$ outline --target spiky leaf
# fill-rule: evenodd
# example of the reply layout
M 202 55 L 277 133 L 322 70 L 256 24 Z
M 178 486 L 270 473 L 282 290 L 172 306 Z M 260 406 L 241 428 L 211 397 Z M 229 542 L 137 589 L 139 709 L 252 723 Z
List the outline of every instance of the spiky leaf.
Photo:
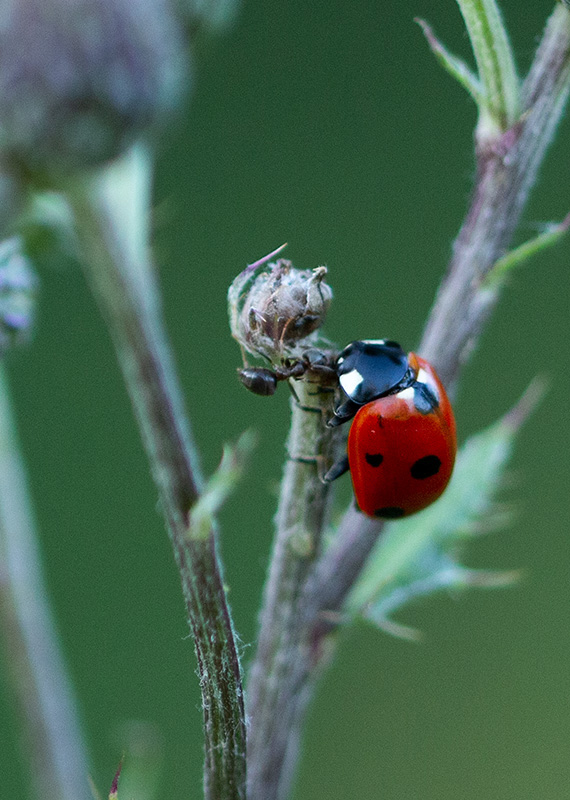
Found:
M 503 585 L 513 579 L 513 573 L 489 572 L 469 569 L 461 565 L 458 559 L 467 540 L 476 533 L 504 524 L 506 515 L 494 513 L 494 500 L 510 456 L 518 429 L 542 392 L 535 383 L 510 413 L 484 431 L 471 437 L 461 449 L 450 484 L 441 498 L 422 512 L 407 519 L 390 524 L 370 557 L 368 564 L 347 601 L 347 610 L 354 615 L 361 615 L 382 627 L 406 634 L 390 621 L 390 615 L 414 599 L 447 588 Z

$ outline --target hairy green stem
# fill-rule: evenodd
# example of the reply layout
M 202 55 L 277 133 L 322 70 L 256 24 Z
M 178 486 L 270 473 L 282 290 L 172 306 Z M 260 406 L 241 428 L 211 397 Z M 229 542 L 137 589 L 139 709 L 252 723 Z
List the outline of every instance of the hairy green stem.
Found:
M 477 179 L 471 206 L 454 245 L 452 258 L 429 318 L 420 347 L 422 355 L 433 362 L 446 385 L 454 384 L 461 366 L 467 359 L 477 342 L 482 328 L 499 296 L 497 287 L 481 287 L 492 266 L 508 249 L 548 146 L 551 142 L 566 103 L 570 86 L 570 11 L 559 4 L 550 18 L 529 74 L 523 85 L 523 112 L 519 121 L 492 145 L 477 153 Z
M 570 11 L 559 4 L 551 15 L 529 74 L 522 87 L 523 113 L 510 129 L 490 140 L 478 138 L 477 175 L 472 202 L 453 249 L 453 255 L 426 326 L 419 351 L 435 365 L 445 385 L 453 386 L 499 296 L 499 287 L 484 286 L 485 277 L 508 248 L 547 148 L 552 139 L 566 102 L 570 85 Z M 382 522 L 368 519 L 351 507 L 345 514 L 334 540 L 297 582 L 293 601 L 284 593 L 280 613 L 286 618 L 288 601 L 295 614 L 295 641 L 305 643 L 304 648 L 290 648 L 290 640 L 274 641 L 273 664 L 294 663 L 290 679 L 275 689 L 273 730 L 266 728 L 263 762 L 281 770 L 281 775 L 273 775 L 271 790 L 262 799 L 285 798 L 294 772 L 294 758 L 273 759 L 271 750 L 278 736 L 279 753 L 295 754 L 298 749 L 301 721 L 318 673 L 320 655 L 328 650 L 326 645 L 347 595 L 361 571 L 382 529 Z M 279 712 L 286 704 L 288 713 L 282 718 Z M 273 596 L 279 597 L 278 587 L 273 587 Z M 256 794 L 250 800 L 261 800 L 262 794 Z M 283 581 L 282 592 L 288 588 Z
M 23 754 L 31 772 L 31 795 L 39 800 L 89 800 L 91 794 L 88 783 L 88 764 L 75 700 L 65 666 L 47 597 L 25 469 L 16 434 L 6 375 L 0 365 L 0 621 L 9 683 L 19 708 L 23 728 L 22 735 Z
M 277 530 L 264 597 L 258 646 L 248 681 L 247 707 L 250 724 L 248 743 L 248 800 L 271 800 L 288 796 L 291 774 L 297 759 L 298 737 L 291 737 L 291 731 L 299 728 L 304 707 L 301 695 L 307 696 L 298 665 L 318 661 L 308 630 L 303 623 L 303 599 L 305 585 L 312 566 L 320 553 L 330 494 L 330 484 L 323 484 L 319 474 L 323 458 L 331 433 L 324 425 L 325 413 L 331 414 L 331 395 L 321 391 L 318 385 L 301 381 L 294 384 L 299 400 L 292 399 L 292 421 L 287 447 L 288 458 L 283 477 L 276 522 Z
M 190 627 L 194 638 L 203 706 L 205 733 L 205 760 L 204 783 L 206 800 L 243 800 L 245 796 L 245 724 L 240 667 L 233 626 L 226 598 L 214 527 L 193 535 L 191 510 L 200 497 L 202 485 L 197 458 L 160 312 L 159 299 L 146 238 L 146 207 L 136 211 L 141 187 L 136 186 L 141 154 L 134 153 L 126 158 L 124 175 L 108 175 L 68 187 L 67 196 L 74 212 L 81 259 L 110 331 L 146 449 L 180 573 Z M 117 207 L 117 196 L 126 188 L 131 205 Z M 139 230 L 139 241 L 133 239 L 133 225 Z
M 496 0 L 457 0 L 466 24 L 477 65 L 478 76 L 483 90 L 483 100 L 479 107 L 481 115 L 478 126 L 477 133 L 481 139 L 486 139 L 507 129 L 517 120 L 520 110 L 519 84 L 514 58 L 507 33 Z

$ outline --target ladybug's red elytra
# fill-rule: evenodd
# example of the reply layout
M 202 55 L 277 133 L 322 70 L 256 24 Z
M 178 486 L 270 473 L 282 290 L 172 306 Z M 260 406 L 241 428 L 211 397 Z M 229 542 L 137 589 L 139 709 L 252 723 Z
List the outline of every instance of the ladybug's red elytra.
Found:
M 348 440 L 347 456 L 329 470 L 325 479 L 332 480 L 350 469 L 356 502 L 361 511 L 371 517 L 394 519 L 416 513 L 434 502 L 444 491 L 451 477 L 456 454 L 456 430 L 453 410 L 444 388 L 432 366 L 414 353 L 406 354 L 397 343 L 387 340 L 354 341 L 339 354 L 336 367 L 343 398 L 328 425 L 335 426 L 353 418 Z

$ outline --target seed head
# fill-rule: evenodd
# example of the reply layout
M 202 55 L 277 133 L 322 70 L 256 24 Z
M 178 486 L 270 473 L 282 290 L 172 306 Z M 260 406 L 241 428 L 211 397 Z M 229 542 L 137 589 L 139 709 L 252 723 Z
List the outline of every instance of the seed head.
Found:
M 115 157 L 136 137 L 157 123 L 178 102 L 183 78 L 181 37 L 167 0 L 4 0 L 0 5 L 0 146 L 4 154 L 34 173 L 59 173 L 99 164 Z
M 247 267 L 233 282 L 228 293 L 231 333 L 245 350 L 255 355 L 260 355 L 275 363 L 287 358 L 301 357 L 306 349 L 314 343 L 315 333 L 323 322 L 332 299 L 332 290 L 324 281 L 327 271 L 326 267 L 319 267 L 313 270 L 301 270 L 294 268 L 290 261 L 281 258 L 274 262 L 268 261 L 282 249 Z

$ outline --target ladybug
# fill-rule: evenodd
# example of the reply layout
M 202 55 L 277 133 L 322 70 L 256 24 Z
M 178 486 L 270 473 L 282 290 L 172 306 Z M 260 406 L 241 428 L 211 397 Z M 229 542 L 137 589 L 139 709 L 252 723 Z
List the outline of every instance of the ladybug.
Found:
M 453 410 L 444 388 L 433 367 L 426 361 L 412 352 L 406 355 L 398 343 L 388 340 L 353 341 L 338 355 L 336 369 L 343 397 L 328 425 L 334 427 L 352 419 L 346 457 L 331 468 L 324 479 L 329 482 L 350 469 L 357 506 L 363 513 L 371 517 L 394 519 L 416 513 L 434 502 L 444 491 L 451 477 L 456 454 L 456 430 Z

